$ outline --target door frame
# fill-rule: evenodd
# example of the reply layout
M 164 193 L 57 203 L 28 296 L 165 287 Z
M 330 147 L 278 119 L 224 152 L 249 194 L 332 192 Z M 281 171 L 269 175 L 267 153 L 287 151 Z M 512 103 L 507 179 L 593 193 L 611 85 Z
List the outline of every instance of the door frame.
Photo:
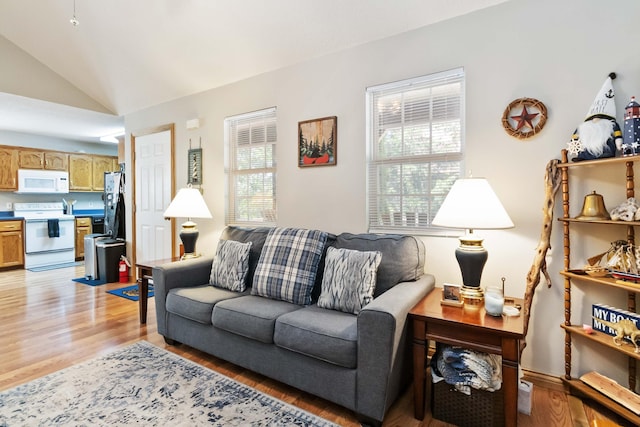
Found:
M 136 242 L 136 220 L 137 216 L 136 201 L 136 159 L 135 154 L 136 138 L 167 131 L 170 131 L 170 141 L 171 165 L 170 170 L 172 171 L 171 176 L 171 194 L 172 200 L 175 195 L 175 175 L 173 172 L 175 168 L 175 123 L 162 125 L 131 133 L 131 151 L 132 167 L 131 166 L 132 175 L 131 179 L 132 187 L 132 265 L 137 264 L 136 255 L 137 251 Z M 175 254 L 176 241 L 175 234 L 175 219 L 171 217 L 171 254 Z M 153 261 L 151 260 L 141 260 L 144 261 Z

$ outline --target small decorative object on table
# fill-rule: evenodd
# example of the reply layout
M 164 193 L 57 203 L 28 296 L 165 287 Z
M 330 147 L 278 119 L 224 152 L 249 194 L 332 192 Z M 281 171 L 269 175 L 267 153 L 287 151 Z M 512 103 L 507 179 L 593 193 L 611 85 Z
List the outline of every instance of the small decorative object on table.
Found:
M 441 301 L 441 305 L 447 305 L 451 306 L 462 307 L 463 303 L 460 295 L 461 285 L 444 283 L 443 286 L 443 295 Z
M 502 281 L 502 287 L 487 287 L 485 294 L 485 310 L 486 314 L 497 317 L 501 316 L 503 312 L 504 302 L 504 283 L 505 279 L 503 276 Z

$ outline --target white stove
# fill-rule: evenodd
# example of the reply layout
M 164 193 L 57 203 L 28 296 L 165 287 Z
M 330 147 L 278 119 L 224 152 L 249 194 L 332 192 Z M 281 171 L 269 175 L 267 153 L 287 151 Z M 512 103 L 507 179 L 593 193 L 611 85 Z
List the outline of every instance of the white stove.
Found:
M 63 213 L 63 202 L 50 202 L 40 203 L 14 203 L 14 216 L 25 218 L 25 269 L 29 268 L 68 263 L 73 263 L 75 259 L 75 219 L 73 215 L 67 215 Z
M 35 203 L 14 203 L 14 216 L 19 217 L 23 217 L 26 221 L 34 219 L 40 219 L 44 220 L 51 219 L 74 219 L 73 215 L 64 214 L 63 206 L 63 202 L 39 202 Z

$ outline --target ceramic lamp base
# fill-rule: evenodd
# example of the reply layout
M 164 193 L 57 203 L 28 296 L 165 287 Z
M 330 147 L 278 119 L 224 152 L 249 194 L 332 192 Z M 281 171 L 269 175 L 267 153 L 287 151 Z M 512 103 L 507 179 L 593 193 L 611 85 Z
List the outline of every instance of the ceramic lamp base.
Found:
M 188 222 L 183 223 L 181 228 L 180 237 L 183 244 L 184 249 L 184 253 L 181 258 L 182 259 L 197 258 L 199 255 L 195 253 L 196 243 L 197 239 L 199 235 L 199 232 L 195 223 L 191 221 L 186 221 Z

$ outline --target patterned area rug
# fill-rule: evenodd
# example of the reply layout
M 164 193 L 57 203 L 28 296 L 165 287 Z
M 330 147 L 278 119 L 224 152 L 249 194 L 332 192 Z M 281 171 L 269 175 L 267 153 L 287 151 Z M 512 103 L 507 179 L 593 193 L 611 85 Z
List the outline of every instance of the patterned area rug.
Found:
M 144 340 L 110 354 L 60 371 L 9 390 L 0 393 L 0 426 L 125 426 L 129 425 L 158 426 L 337 426 L 329 422 L 174 354 L 159 348 Z

